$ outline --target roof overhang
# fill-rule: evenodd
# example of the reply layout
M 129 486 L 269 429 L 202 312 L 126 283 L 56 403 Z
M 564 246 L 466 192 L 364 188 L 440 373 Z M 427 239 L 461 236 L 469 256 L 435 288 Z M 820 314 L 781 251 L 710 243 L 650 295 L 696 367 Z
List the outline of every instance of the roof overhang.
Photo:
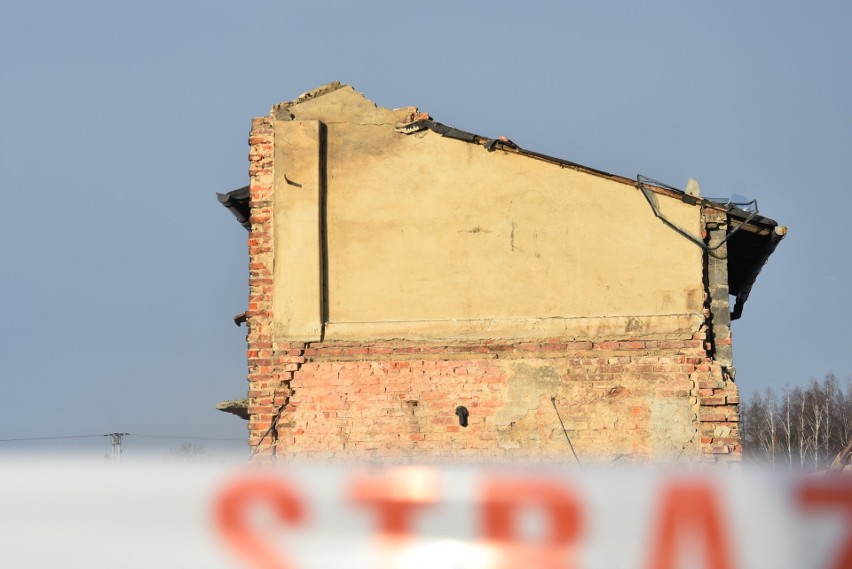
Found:
M 729 293 L 737 298 L 731 313 L 731 319 L 738 319 L 742 314 L 743 308 L 758 275 L 779 243 L 787 233 L 787 228 L 779 225 L 773 220 L 735 208 L 729 209 L 729 238 L 727 243 L 728 263 L 728 281 Z
M 245 186 L 227 193 L 217 193 L 218 201 L 232 213 L 237 220 L 245 229 L 250 230 L 251 226 L 250 221 L 249 190 L 249 186 Z

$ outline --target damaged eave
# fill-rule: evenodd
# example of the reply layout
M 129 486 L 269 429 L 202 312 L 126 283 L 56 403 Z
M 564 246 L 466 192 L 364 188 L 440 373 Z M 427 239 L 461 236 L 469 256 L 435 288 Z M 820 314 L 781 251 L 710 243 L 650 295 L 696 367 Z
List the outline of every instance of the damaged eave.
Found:
M 237 220 L 245 229 L 250 230 L 251 226 L 250 222 L 249 191 L 249 186 L 245 186 L 227 193 L 217 193 L 218 201 L 232 213 Z
M 737 298 L 730 316 L 732 320 L 738 319 L 742 314 L 744 306 L 759 273 L 781 240 L 787 234 L 787 227 L 779 226 L 776 221 L 758 214 L 756 200 L 745 205 L 704 198 L 661 183 L 639 174 L 637 178 L 637 187 L 646 193 L 646 197 L 657 215 L 668 225 L 703 248 L 711 254 L 716 255 L 705 243 L 674 225 L 660 215 L 648 196 L 647 191 L 653 191 L 679 199 L 685 203 L 701 206 L 705 211 L 714 210 L 723 214 L 727 221 L 727 236 L 724 240 L 726 246 L 729 293 Z M 740 206 L 749 207 L 750 211 L 741 208 Z
M 430 117 L 395 126 L 398 133 L 409 135 L 428 130 L 443 137 L 466 142 L 484 147 L 489 152 L 498 150 L 581 172 L 641 189 L 642 186 L 651 192 L 679 200 L 690 205 L 697 205 L 717 207 L 725 211 L 725 206 L 699 197 L 692 196 L 681 190 L 658 183 L 640 183 L 636 180 L 581 164 L 565 159 L 525 149 L 505 137 L 489 138 L 440 123 Z M 418 115 L 428 116 L 425 112 Z
M 418 120 L 405 124 L 398 125 L 395 130 L 399 133 L 408 135 L 427 130 L 431 131 L 441 136 L 482 146 L 489 151 L 499 150 L 516 154 L 556 165 L 573 169 L 631 185 L 636 185 L 633 180 L 563 159 L 524 149 L 505 137 L 489 138 L 443 124 L 432 119 L 428 118 Z
M 728 242 L 728 277 L 730 294 L 737 298 L 731 313 L 731 319 L 735 320 L 741 317 L 745 303 L 760 272 L 787 232 L 787 228 L 779 225 L 773 220 L 762 217 L 758 220 L 754 218 L 748 221 L 742 217 L 745 212 L 732 211 L 729 216 L 729 231 L 735 231 L 738 227 L 742 229 L 732 234 Z

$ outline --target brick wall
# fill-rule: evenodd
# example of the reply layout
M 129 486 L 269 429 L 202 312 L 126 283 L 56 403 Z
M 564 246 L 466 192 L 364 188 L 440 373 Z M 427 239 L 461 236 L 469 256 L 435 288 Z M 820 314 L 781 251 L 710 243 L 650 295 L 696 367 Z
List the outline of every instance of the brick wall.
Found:
M 702 454 L 709 459 L 717 457 L 739 460 L 742 454 L 742 447 L 739 432 L 739 394 L 734 378 L 729 291 L 727 236 L 728 226 L 726 213 L 712 208 L 704 208 L 702 215 L 707 247 L 704 263 L 705 270 L 706 330 L 705 350 L 712 359 L 712 365 L 705 377 L 699 380 L 699 389 Z
M 591 342 L 557 338 L 540 341 L 483 340 L 475 342 L 442 342 L 298 343 L 276 342 L 272 330 L 273 220 L 272 187 L 273 130 L 270 118 L 254 119 L 249 141 L 251 212 L 248 327 L 249 442 L 255 454 L 314 456 L 344 455 L 517 456 L 571 456 L 562 423 L 582 460 L 635 460 L 688 457 L 709 460 L 739 460 L 741 450 L 738 427 L 738 395 L 731 371 L 713 358 L 712 313 L 720 307 L 712 304 L 708 290 L 707 326 L 688 337 L 671 340 L 648 340 L 630 337 Z M 463 405 L 470 411 L 468 427 L 461 427 L 454 410 Z
M 543 343 L 486 342 L 452 345 L 384 343 L 366 345 L 328 344 L 308 345 L 303 352 L 304 362 L 291 380 L 291 401 L 280 425 L 282 451 L 315 454 L 342 453 L 391 455 L 424 453 L 442 456 L 471 455 L 571 455 L 560 421 L 564 424 L 579 455 L 586 459 L 619 456 L 637 459 L 654 455 L 694 454 L 697 384 L 692 375 L 707 359 L 696 354 L 700 342 L 666 342 L 664 347 L 651 342 L 565 342 L 553 339 Z M 673 410 L 684 423 L 652 426 Z M 469 409 L 468 427 L 462 427 L 454 411 L 460 405 Z
M 273 128 L 271 118 L 255 118 L 249 138 L 250 210 L 251 228 L 248 241 L 249 255 L 249 298 L 247 314 L 247 350 L 249 393 L 249 443 L 257 452 L 266 453 L 275 446 L 277 433 L 270 429 L 276 409 L 285 404 L 288 396 L 287 386 L 291 373 L 281 370 L 281 365 L 273 365 L 273 358 L 281 357 L 281 347 L 273 351 L 272 320 L 273 257 L 272 253 L 273 235 L 272 227 L 273 205 Z

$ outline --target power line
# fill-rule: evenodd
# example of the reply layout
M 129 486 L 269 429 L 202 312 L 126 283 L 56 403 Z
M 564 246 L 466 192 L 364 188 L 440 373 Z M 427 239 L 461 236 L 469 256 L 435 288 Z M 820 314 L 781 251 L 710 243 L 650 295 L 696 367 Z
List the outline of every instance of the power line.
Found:
M 0 439 L 0 442 L 32 441 L 43 440 L 75 439 L 84 438 L 100 438 L 107 435 L 100 434 L 98 435 L 84 435 L 62 436 L 34 437 Z
M 211 437 L 188 436 L 166 435 L 146 435 L 132 434 L 130 435 L 139 438 L 153 438 L 168 439 L 199 440 L 222 441 L 246 442 L 246 439 L 221 438 Z
M 191 436 L 169 435 L 139 435 L 131 433 L 120 433 L 123 435 L 141 438 L 180 439 L 187 440 L 199 440 L 222 441 L 245 442 L 245 439 L 222 438 Z M 100 438 L 114 434 L 108 432 L 107 434 L 87 435 L 56 436 L 36 437 L 27 437 L 0 439 L 0 442 L 20 442 L 29 441 L 52 440 L 91 438 Z

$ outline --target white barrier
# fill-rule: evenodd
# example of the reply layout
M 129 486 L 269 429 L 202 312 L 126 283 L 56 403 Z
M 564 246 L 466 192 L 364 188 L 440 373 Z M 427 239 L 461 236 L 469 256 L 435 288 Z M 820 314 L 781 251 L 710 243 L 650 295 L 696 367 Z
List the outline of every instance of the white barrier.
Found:
M 261 569 L 369 568 L 496 569 L 513 567 L 622 569 L 852 568 L 852 477 L 781 478 L 760 470 L 709 475 L 639 470 L 580 471 L 570 467 L 525 467 L 507 468 L 456 466 L 287 465 L 274 468 L 224 468 L 160 466 L 97 466 L 63 463 L 0 464 L 0 549 L 3 567 L 169 568 L 185 567 Z

